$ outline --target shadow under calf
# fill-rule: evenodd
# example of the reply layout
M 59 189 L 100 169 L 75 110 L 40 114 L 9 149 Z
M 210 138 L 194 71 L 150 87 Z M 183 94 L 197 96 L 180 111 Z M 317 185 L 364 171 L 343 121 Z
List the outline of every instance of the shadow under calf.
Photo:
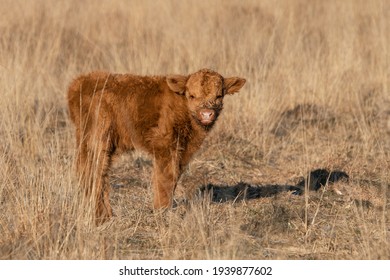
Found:
M 317 169 L 310 172 L 306 178 L 304 178 L 295 185 L 254 185 L 243 182 L 240 182 L 232 186 L 226 185 L 220 185 L 208 184 L 201 187 L 200 190 L 201 196 L 210 196 L 211 201 L 221 203 L 233 200 L 246 200 L 274 196 L 278 194 L 278 193 L 290 191 L 296 195 L 302 195 L 305 190 L 305 186 L 308 186 L 308 189 L 316 191 L 323 186 L 342 180 L 348 180 L 349 178 L 348 174 L 342 171 L 329 171 L 325 169 Z

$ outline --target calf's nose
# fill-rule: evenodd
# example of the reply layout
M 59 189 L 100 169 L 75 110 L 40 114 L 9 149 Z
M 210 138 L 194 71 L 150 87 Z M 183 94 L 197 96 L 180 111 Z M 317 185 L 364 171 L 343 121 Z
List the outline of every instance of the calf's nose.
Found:
M 211 119 L 213 117 L 214 113 L 212 110 L 208 110 L 206 111 L 207 110 L 201 112 L 201 114 L 202 118 L 205 119 Z

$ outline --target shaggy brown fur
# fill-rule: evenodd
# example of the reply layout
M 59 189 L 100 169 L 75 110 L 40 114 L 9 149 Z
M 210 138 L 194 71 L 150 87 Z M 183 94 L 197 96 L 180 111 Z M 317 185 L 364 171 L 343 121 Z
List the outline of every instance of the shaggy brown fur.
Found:
M 77 164 L 77 169 L 86 193 L 94 198 L 97 223 L 103 222 L 113 215 L 109 200 L 110 187 L 107 181 L 107 174 L 114 154 L 130 150 L 135 148 L 145 150 L 153 156 L 154 164 L 153 180 L 154 208 L 164 208 L 172 206 L 172 199 L 175 188 L 183 169 L 188 163 L 192 155 L 197 151 L 222 110 L 224 95 L 238 92 L 245 83 L 245 79 L 236 77 L 224 78 L 219 74 L 206 68 L 188 76 L 177 75 L 167 76 L 139 76 L 127 74 L 113 74 L 102 72 L 95 72 L 79 77 L 72 82 L 69 88 L 68 97 L 70 116 L 75 125 L 78 149 Z

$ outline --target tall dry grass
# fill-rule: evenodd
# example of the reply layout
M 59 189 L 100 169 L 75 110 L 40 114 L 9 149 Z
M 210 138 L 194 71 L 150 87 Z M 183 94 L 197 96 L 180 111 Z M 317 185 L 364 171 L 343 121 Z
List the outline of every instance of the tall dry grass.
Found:
M 389 72 L 390 4 L 386 0 L 306 1 L 302 0 L 262 1 L 148 1 L 35 1 L 1 0 L 2 14 L 0 18 L 0 210 L 0 257 L 4 259 L 330 259 L 386 259 L 390 258 L 389 229 L 389 151 L 390 115 Z M 182 203 L 175 209 L 162 214 L 153 213 L 150 200 L 151 159 L 140 153 L 124 156 L 112 169 L 113 203 L 117 216 L 110 222 L 96 229 L 91 222 L 88 207 L 84 207 L 73 172 L 73 160 L 75 152 L 73 129 L 67 117 L 66 96 L 67 85 L 78 74 L 96 69 L 143 74 L 190 73 L 206 66 L 226 75 L 241 75 L 249 81 L 237 96 L 227 98 L 224 113 L 202 149 L 196 156 L 179 184 L 178 197 L 193 197 L 189 204 Z M 340 169 L 350 174 L 350 181 L 298 196 L 287 193 L 241 202 L 214 203 L 193 195 L 200 186 L 209 183 L 231 186 L 241 181 L 253 184 L 293 184 L 314 168 Z

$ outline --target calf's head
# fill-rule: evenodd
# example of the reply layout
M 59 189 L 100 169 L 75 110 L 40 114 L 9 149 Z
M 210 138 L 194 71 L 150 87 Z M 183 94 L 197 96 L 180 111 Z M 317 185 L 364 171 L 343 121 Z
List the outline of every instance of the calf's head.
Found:
M 166 78 L 168 86 L 171 90 L 187 99 L 188 108 L 192 116 L 197 122 L 197 123 L 205 128 L 209 128 L 214 124 L 220 113 L 223 107 L 223 99 L 226 94 L 233 94 L 239 91 L 247 80 L 237 77 L 224 78 L 216 72 L 207 69 L 203 69 L 188 76 L 176 75 L 169 76 Z

